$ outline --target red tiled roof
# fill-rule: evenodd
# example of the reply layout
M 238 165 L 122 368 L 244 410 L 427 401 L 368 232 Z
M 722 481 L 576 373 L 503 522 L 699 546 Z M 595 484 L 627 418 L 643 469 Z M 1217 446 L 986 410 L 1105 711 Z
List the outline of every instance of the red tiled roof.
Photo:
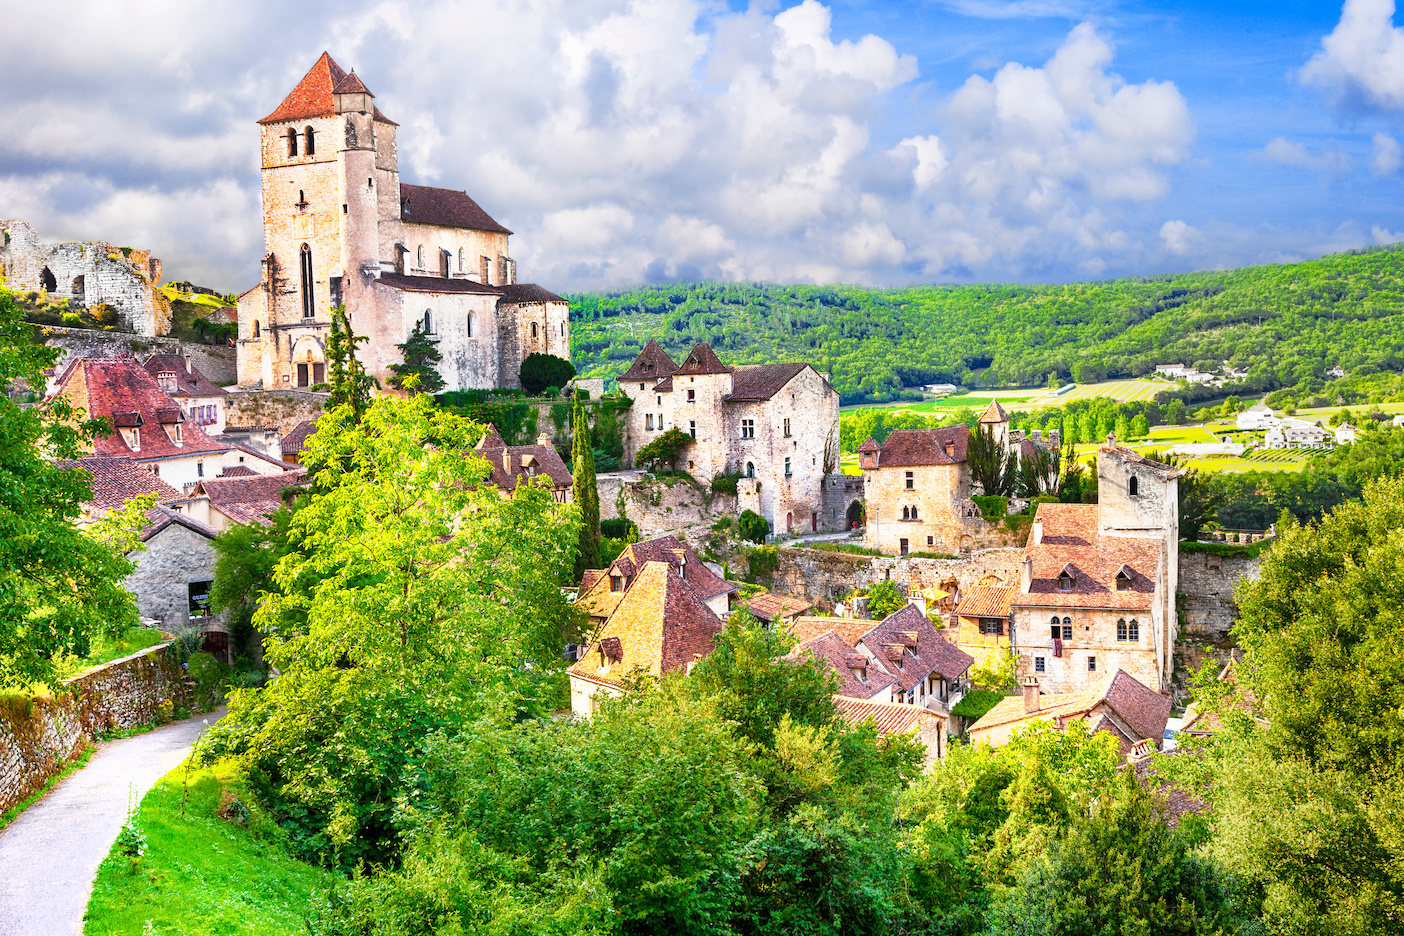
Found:
M 897 430 L 891 433 L 886 442 L 879 447 L 860 449 L 869 452 L 876 450 L 879 454 L 878 468 L 916 466 L 949 465 L 966 461 L 969 430 L 964 424 L 937 429 L 915 430 Z M 951 454 L 947 454 L 947 444 L 952 447 Z
M 709 344 L 702 342 L 694 346 L 680 365 L 675 369 L 675 374 L 704 375 L 730 373 L 732 369 L 722 363 Z
M 1144 738 L 1160 742 L 1171 710 L 1171 700 L 1141 683 L 1125 671 L 1118 669 L 1109 683 L 1103 697 L 1107 703 L 1121 718 Z
M 211 540 L 217 537 L 219 533 L 215 529 L 180 512 L 158 505 L 146 513 L 151 523 L 140 533 L 140 540 L 144 543 L 160 532 L 172 525 L 179 525 L 191 530 Z
M 501 491 L 515 491 L 522 476 L 533 477 L 544 474 L 552 480 L 552 486 L 556 488 L 570 487 L 574 479 L 553 445 L 506 446 L 493 426 L 489 425 L 489 430 L 479 441 L 475 448 L 476 453 L 488 462 L 492 471 L 490 483 Z
M 371 94 L 369 90 L 353 70 L 335 83 L 333 94 L 352 94 L 356 93 Z
M 130 448 L 120 432 L 95 439 L 94 454 L 127 457 L 142 461 L 226 452 L 230 448 L 208 437 L 199 426 L 187 421 L 172 398 L 165 393 L 148 371 L 132 358 L 82 358 L 68 368 L 57 393 L 68 397 L 75 406 L 86 409 L 89 415 L 113 418 L 116 425 L 140 427 L 140 443 L 138 451 Z M 166 427 L 181 423 L 182 445 L 173 441 Z
M 918 731 L 923 721 L 942 722 L 947 718 L 939 713 L 914 705 L 857 700 L 840 696 L 834 696 L 839 715 L 851 724 L 860 725 L 872 719 L 879 735 L 889 737 Z
M 737 590 L 737 586 L 723 579 L 706 566 L 688 544 L 671 535 L 666 535 L 649 540 L 628 545 L 610 567 L 629 580 L 636 576 L 644 564 L 651 561 L 662 561 L 682 568 L 682 575 L 704 601 Z
M 334 90 L 348 75 L 325 51 L 275 111 L 257 122 L 264 124 L 333 115 L 335 111 Z M 374 107 L 374 119 L 380 122 L 396 125 Z
M 777 618 L 793 617 L 813 607 L 814 603 L 803 599 L 779 595 L 772 593 L 764 593 L 751 598 L 747 603 L 747 607 L 751 614 L 761 621 L 770 622 Z
M 1007 618 L 1011 612 L 1011 601 L 1017 590 L 1012 586 L 977 585 L 970 587 L 955 610 L 958 616 L 975 617 L 990 617 Z
M 732 368 L 733 378 L 733 389 L 728 399 L 732 401 L 766 400 L 772 397 L 809 365 L 804 363 L 778 363 L 762 365 L 743 365 Z
M 816 617 L 802 616 L 790 623 L 788 629 L 798 642 L 803 642 L 833 629 L 849 646 L 856 646 L 861 639 L 877 622 L 872 620 L 835 617 Z
M 677 371 L 677 365 L 654 339 L 650 339 L 638 356 L 627 370 L 619 376 L 618 381 L 643 380 L 658 380 Z
M 314 421 L 304 420 L 296 425 L 282 440 L 282 449 L 284 456 L 303 453 L 307 440 L 316 430 Z
M 217 477 L 221 478 L 257 476 L 257 473 L 245 465 L 234 465 L 236 466 L 226 467 Z
M 992 399 L 989 405 L 980 416 L 978 421 L 983 424 L 1000 423 L 1009 421 L 1008 415 L 999 404 L 997 400 Z
M 1015 595 L 1012 604 L 1019 607 L 1085 607 L 1148 612 L 1152 606 L 1161 553 L 1160 541 L 1141 537 L 1104 536 L 1100 534 L 1097 504 L 1040 504 L 1034 522 L 1042 527 L 1041 541 L 1034 545 L 1032 530 L 1024 556 L 1032 561 L 1032 580 L 1029 590 Z M 1131 571 L 1129 588 L 1117 590 L 1116 575 L 1124 566 Z M 1060 591 L 1060 574 L 1066 569 L 1073 577 L 1071 591 Z
M 892 686 L 897 681 L 880 666 L 858 652 L 832 629 L 798 644 L 787 658 L 794 660 L 801 660 L 807 657 L 812 657 L 826 664 L 838 675 L 840 682 L 838 695 L 858 699 L 870 699 Z M 859 664 L 865 679 L 859 677 L 851 664 Z
M 462 191 L 401 183 L 400 187 L 401 207 L 401 219 L 405 222 L 484 231 L 507 234 L 513 233 L 495 221 L 470 197 Z
M 949 642 L 937 632 L 929 620 L 916 606 L 908 604 L 865 633 L 860 641 L 879 662 L 890 659 L 889 652 L 896 653 L 895 648 L 901 648 L 901 666 L 885 664 L 904 692 L 909 691 L 934 672 L 948 681 L 961 676 L 974 662 L 974 658 Z
M 1124 448 L 1110 443 L 1099 447 L 1099 454 L 1104 453 L 1116 455 L 1121 460 L 1145 469 L 1162 478 L 1169 479 L 1180 477 L 1183 472 L 1179 469 L 1148 458 L 1135 450 Z
M 276 475 L 259 475 L 252 477 L 207 478 L 200 482 L 196 491 L 209 497 L 211 505 L 237 523 L 255 523 L 268 524 L 270 516 L 283 506 L 282 494 L 285 488 L 308 483 L 306 470 L 296 470 Z
M 168 395 L 174 397 L 201 397 L 226 396 L 227 392 L 211 381 L 182 355 L 156 354 L 147 359 L 143 366 L 154 378 L 163 372 L 172 372 L 175 376 L 177 389 Z
M 1128 739 L 1130 744 L 1145 738 L 1160 743 L 1171 708 L 1170 699 L 1144 685 L 1123 670 L 1117 669 L 1100 688 L 1076 693 L 1051 694 L 1041 697 L 1039 711 L 1027 713 L 1022 696 L 1009 696 L 1002 699 L 969 729 L 973 732 L 1037 718 L 1091 718 L 1093 727 L 1098 716 L 1092 712 L 1104 703 L 1141 737 Z M 1125 739 L 1125 733 L 1118 729 L 1114 733 Z
M 129 458 L 117 457 L 90 456 L 79 460 L 58 462 L 62 467 L 82 469 L 90 475 L 91 497 L 87 504 L 104 511 L 118 507 L 137 496 L 153 493 L 157 494 L 159 503 L 168 503 L 185 499 L 183 494 Z

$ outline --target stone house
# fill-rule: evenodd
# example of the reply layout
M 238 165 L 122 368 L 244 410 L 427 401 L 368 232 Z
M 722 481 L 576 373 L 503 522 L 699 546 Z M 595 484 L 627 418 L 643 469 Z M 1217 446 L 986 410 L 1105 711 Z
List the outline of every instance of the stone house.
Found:
M 196 519 L 220 533 L 234 525 L 256 523 L 266 525 L 271 522 L 271 517 L 284 505 L 287 489 L 309 484 L 306 469 L 298 469 L 272 475 L 236 474 L 204 479 L 195 487 L 194 494 L 201 499 L 193 502 L 194 508 L 203 508 L 203 514 L 197 509 L 190 510 Z
M 855 644 L 855 649 L 895 678 L 888 701 L 921 706 L 941 711 L 958 701 L 964 684 L 964 676 L 975 659 L 944 638 L 918 608 L 909 604 L 871 627 Z
M 826 510 L 825 477 L 838 472 L 838 396 L 825 376 L 806 363 L 728 366 L 704 343 L 694 346 L 680 366 L 651 339 L 630 367 L 618 377 L 620 390 L 634 402 L 626 414 L 624 430 L 624 463 L 631 466 L 639 451 L 669 428 L 677 428 L 693 440 L 678 464 L 705 485 L 716 475 L 737 475 L 739 509 L 752 509 L 768 521 L 774 533 L 817 533 L 832 517 L 846 512 Z M 842 497 L 847 489 L 832 487 Z
M 34 291 L 46 292 L 52 300 L 67 299 L 71 306 L 92 307 L 102 303 L 116 310 L 121 325 L 140 335 L 151 337 L 167 335 L 171 324 L 170 305 L 156 287 L 161 278 L 162 263 L 147 250 L 117 248 L 106 242 L 43 244 L 32 227 L 23 220 L 0 220 L 0 274 L 9 290 L 22 294 Z
M 1040 504 L 1023 555 L 1020 585 L 1012 599 L 1013 633 L 1011 644 L 1019 658 L 1019 674 L 1033 676 L 1053 692 L 1079 692 L 1101 683 L 1107 673 L 1122 669 L 1157 691 L 1169 685 L 1177 630 L 1175 599 L 1178 579 L 1178 471 L 1108 442 L 1098 454 L 1099 504 Z
M 831 629 L 797 644 L 788 656 L 790 660 L 799 661 L 813 659 L 833 670 L 841 681 L 836 697 L 865 701 L 892 702 L 897 679 L 838 634 L 837 630 Z
M 124 584 L 136 597 L 139 614 L 160 621 L 162 629 L 171 632 L 189 626 L 198 626 L 205 635 L 204 649 L 227 663 L 232 662 L 228 629 L 224 615 L 216 615 L 209 607 L 209 595 L 214 579 L 217 555 L 213 545 L 219 531 L 187 515 L 158 505 L 148 515 L 152 522 L 140 535 L 145 549 L 132 555 L 136 568 Z
M 577 649 L 577 662 L 568 668 L 572 711 L 578 717 L 589 717 L 597 710 L 599 697 L 623 695 L 626 676 L 638 673 L 656 677 L 672 673 L 689 673 L 693 665 L 711 652 L 725 621 L 713 607 L 718 598 L 725 601 L 732 586 L 718 579 L 698 561 L 689 561 L 690 549 L 674 549 L 666 559 L 644 558 L 661 550 L 641 549 L 622 564 L 617 560 L 576 603 L 588 611 L 595 626 L 592 638 Z M 704 595 L 716 585 L 708 586 L 709 576 L 723 588 L 710 604 Z M 694 566 L 708 572 L 702 576 Z
M 1123 755 L 1140 755 L 1159 747 L 1171 709 L 1169 696 L 1155 691 L 1124 671 L 1118 670 L 1101 676 L 1093 687 L 1072 693 L 1043 694 L 1036 676 L 1025 676 L 1022 681 L 1022 695 L 1004 698 L 967 730 L 971 744 L 1004 745 L 1014 733 L 1035 720 L 1050 721 L 1061 729 L 1074 720 L 1083 721 L 1091 733 L 1106 731 L 1114 736 Z
M 996 666 L 1004 659 L 1010 648 L 1013 635 L 1012 601 L 1016 590 L 1013 586 L 991 584 L 973 586 L 964 593 L 954 612 L 956 627 L 947 629 L 946 637 L 964 652 L 972 656 L 980 666 Z
M 723 579 L 703 562 L 687 543 L 670 534 L 645 541 L 627 545 L 620 555 L 604 570 L 587 570 L 575 604 L 589 615 L 592 632 L 602 627 L 633 585 L 644 565 L 649 562 L 671 563 L 696 597 L 721 620 L 729 615 L 737 586 Z
M 259 283 L 239 297 L 238 386 L 267 389 L 314 386 L 326 381 L 330 309 L 344 303 L 354 332 L 370 339 L 357 353 L 370 375 L 389 385 L 391 365 L 403 361 L 399 348 L 417 325 L 438 339 L 439 369 L 448 390 L 520 386 L 519 371 L 523 358 L 536 351 L 569 359 L 568 303 L 543 287 L 518 283 L 508 244 L 509 232 L 463 191 L 400 183 L 395 123 L 379 111 L 370 92 L 354 72 L 347 74 L 325 52 L 284 101 L 260 123 L 265 254 Z
M 475 446 L 475 453 L 486 460 L 491 467 L 491 475 L 487 483 L 494 487 L 505 497 L 510 497 L 524 480 L 529 482 L 542 477 L 549 479 L 554 499 L 561 504 L 572 501 L 573 477 L 547 435 L 538 436 L 536 444 L 525 446 L 507 446 L 493 426 L 489 423 L 488 430 Z
M 860 700 L 843 696 L 834 696 L 839 716 L 856 727 L 871 722 L 881 739 L 911 735 L 925 750 L 923 765 L 928 768 L 944 757 L 948 749 L 948 714 L 907 705 Z
M 1334 438 L 1337 445 L 1353 444 L 1356 440 L 1357 428 L 1348 422 L 1344 422 L 1335 427 L 1334 432 Z
M 225 432 L 226 399 L 228 395 L 226 391 L 213 383 L 190 362 L 189 358 L 172 354 L 155 354 L 146 360 L 143 366 L 165 393 L 181 406 L 189 421 L 200 427 L 212 437 Z
M 1264 430 L 1276 428 L 1281 425 L 1282 419 L 1274 414 L 1273 410 L 1265 404 L 1259 403 L 1238 413 L 1236 417 L 1236 428 L 1243 430 Z

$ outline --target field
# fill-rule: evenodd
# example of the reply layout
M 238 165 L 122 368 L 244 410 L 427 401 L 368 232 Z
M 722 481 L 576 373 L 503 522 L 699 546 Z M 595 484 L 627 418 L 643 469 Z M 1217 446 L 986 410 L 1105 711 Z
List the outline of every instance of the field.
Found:
M 841 407 L 841 414 L 868 408 L 903 410 L 924 413 L 944 413 L 967 407 L 979 411 L 987 408 L 992 401 L 997 399 L 1006 410 L 1029 407 L 1018 406 L 1041 395 L 1041 391 L 1025 389 L 986 391 L 976 393 L 950 396 L 919 402 L 901 401 L 877 404 L 867 403 Z
M 1057 395 L 1050 393 L 1039 396 L 1031 401 L 1032 406 L 1059 405 L 1074 400 L 1106 397 L 1121 402 L 1148 401 L 1153 400 L 1156 394 L 1172 388 L 1176 385 L 1162 382 L 1134 379 L 1132 380 L 1119 380 L 1079 385 L 1065 394 Z

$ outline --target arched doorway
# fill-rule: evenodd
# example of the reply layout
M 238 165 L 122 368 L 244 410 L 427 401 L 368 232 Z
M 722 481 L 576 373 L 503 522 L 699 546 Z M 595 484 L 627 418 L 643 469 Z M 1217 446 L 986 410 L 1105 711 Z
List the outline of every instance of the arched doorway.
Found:
M 41 283 L 45 291 L 52 293 L 56 291 L 57 286 L 56 277 L 46 265 L 42 270 L 41 275 Z
M 793 512 L 787 512 L 786 519 L 786 533 L 793 533 Z
M 324 383 L 326 379 L 326 369 L 324 351 L 320 342 L 315 337 L 305 336 L 296 342 L 292 357 L 295 375 L 295 386 L 304 389 Z
M 862 501 L 860 500 L 854 500 L 849 506 L 846 513 L 846 522 L 849 529 L 856 529 L 864 523 L 865 516 Z

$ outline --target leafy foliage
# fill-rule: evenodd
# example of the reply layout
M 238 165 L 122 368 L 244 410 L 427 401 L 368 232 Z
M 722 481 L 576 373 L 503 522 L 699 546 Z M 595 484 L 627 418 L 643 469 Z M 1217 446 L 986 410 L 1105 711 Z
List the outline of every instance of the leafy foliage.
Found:
M 331 309 L 331 326 L 328 337 L 326 354 L 328 362 L 331 408 L 347 408 L 345 417 L 353 423 L 358 422 L 370 404 L 371 391 L 379 387 L 378 381 L 367 373 L 356 353 L 359 346 L 369 341 L 368 336 L 356 335 L 351 326 L 349 315 L 343 304 Z
M 389 368 L 396 376 L 390 380 L 392 386 L 401 389 L 408 389 L 418 393 L 438 394 L 446 385 L 437 368 L 443 357 L 437 348 L 438 339 L 425 332 L 422 324 L 416 324 L 406 342 L 395 346 L 402 352 L 403 363 L 391 364 Z
M 600 568 L 600 503 L 594 464 L 594 457 L 589 428 L 583 403 L 578 399 L 574 405 L 572 425 L 573 431 L 572 464 L 574 499 L 580 510 L 581 518 L 580 544 L 577 562 L 580 570 Z
M 883 619 L 900 610 L 907 604 L 907 600 L 898 589 L 896 582 L 889 579 L 883 579 L 868 587 L 868 611 L 870 616 L 875 619 Z
M 696 441 L 688 434 L 673 426 L 637 451 L 635 458 L 635 463 L 657 467 L 664 464 L 675 469 L 679 456 Z
M 738 516 L 736 524 L 737 533 L 744 539 L 750 542 L 759 544 L 763 543 L 770 530 L 770 524 L 766 519 L 754 511 L 748 508 Z
M 554 355 L 535 352 L 526 357 L 521 364 L 519 376 L 522 387 L 528 394 L 535 395 L 541 394 L 547 387 L 553 387 L 558 390 L 566 385 L 576 374 L 576 367 L 569 361 Z

